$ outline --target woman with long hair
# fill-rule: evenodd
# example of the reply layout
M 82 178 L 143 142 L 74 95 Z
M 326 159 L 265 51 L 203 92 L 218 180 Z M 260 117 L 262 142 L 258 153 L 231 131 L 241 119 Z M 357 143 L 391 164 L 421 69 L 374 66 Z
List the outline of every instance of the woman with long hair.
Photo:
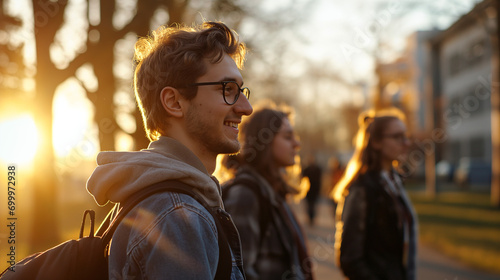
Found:
M 241 237 L 244 266 L 247 279 L 312 279 L 311 264 L 309 260 L 302 231 L 292 211 L 289 207 L 286 200 L 290 194 L 295 193 L 294 189 L 286 182 L 284 171 L 286 167 L 294 166 L 299 142 L 296 138 L 290 121 L 289 114 L 281 110 L 265 108 L 256 111 L 241 125 L 240 140 L 242 148 L 239 154 L 226 157 L 223 162 L 226 168 L 233 171 L 234 177 L 222 186 L 225 209 L 230 213 Z
M 379 112 L 370 111 L 361 114 L 358 120 L 359 128 L 355 141 L 355 150 L 343 176 L 332 191 L 332 196 L 338 204 L 336 214 L 336 237 L 335 246 L 338 264 L 344 273 L 350 280 L 363 279 L 415 280 L 416 258 L 417 228 L 416 216 L 410 201 L 403 187 L 402 179 L 397 171 L 397 164 L 404 159 L 410 145 L 404 122 L 404 115 L 398 109 L 387 109 Z

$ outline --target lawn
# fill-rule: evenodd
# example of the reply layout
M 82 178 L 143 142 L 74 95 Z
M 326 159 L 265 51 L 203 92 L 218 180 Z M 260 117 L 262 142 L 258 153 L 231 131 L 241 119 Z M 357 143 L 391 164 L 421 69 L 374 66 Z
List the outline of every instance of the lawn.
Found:
M 433 247 L 452 257 L 479 269 L 492 272 L 500 273 L 500 209 L 491 206 L 489 194 L 461 192 L 448 192 L 439 194 L 433 200 L 421 192 L 410 192 L 411 199 L 418 214 L 419 222 L 420 241 Z

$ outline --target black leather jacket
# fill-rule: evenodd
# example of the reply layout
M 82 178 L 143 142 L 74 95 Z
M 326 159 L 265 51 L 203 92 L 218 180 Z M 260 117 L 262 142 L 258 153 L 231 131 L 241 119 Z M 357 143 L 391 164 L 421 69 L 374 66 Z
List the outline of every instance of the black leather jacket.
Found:
M 301 245 L 305 248 L 303 237 L 297 222 L 291 213 L 292 229 L 286 224 L 279 209 L 280 205 L 292 213 L 283 197 L 278 196 L 264 178 L 252 169 L 248 167 L 242 167 L 236 176 L 242 176 L 254 182 L 260 194 L 245 184 L 237 184 L 230 187 L 223 186 L 225 209 L 231 216 L 239 232 L 242 244 L 242 251 L 244 267 L 246 276 L 248 280 L 259 279 L 263 280 L 270 279 L 308 279 L 299 268 L 301 263 L 298 251 Z M 302 244 L 296 244 L 292 235 L 292 230 L 300 237 Z M 266 219 L 265 224 L 259 219 Z M 268 202 L 268 206 L 261 204 Z
M 345 275 L 351 280 L 361 279 L 398 280 L 413 278 L 403 263 L 404 241 L 404 234 L 398 213 L 395 199 L 384 188 L 381 176 L 377 173 L 368 172 L 359 176 L 345 193 L 337 209 L 336 242 L 335 246 L 340 267 Z

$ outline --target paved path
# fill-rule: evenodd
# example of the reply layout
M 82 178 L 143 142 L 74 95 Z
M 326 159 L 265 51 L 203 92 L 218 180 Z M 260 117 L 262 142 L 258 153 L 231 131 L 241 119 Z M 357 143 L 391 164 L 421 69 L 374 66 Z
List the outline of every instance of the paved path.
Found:
M 308 238 L 308 247 L 310 254 L 313 258 L 315 276 L 317 280 L 343 279 L 343 273 L 335 266 L 334 241 L 334 229 L 333 208 L 329 201 L 325 199 L 318 202 L 318 215 L 315 227 L 308 226 L 303 203 L 292 205 L 295 211 L 299 220 L 302 224 L 305 232 Z M 500 275 L 490 274 L 473 269 L 428 247 L 419 246 L 418 276 L 418 280 L 500 280 Z

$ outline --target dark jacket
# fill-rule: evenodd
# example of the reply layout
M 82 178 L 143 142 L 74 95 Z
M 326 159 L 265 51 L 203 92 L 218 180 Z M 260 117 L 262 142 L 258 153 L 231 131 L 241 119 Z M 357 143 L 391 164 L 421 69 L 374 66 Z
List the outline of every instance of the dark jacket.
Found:
M 223 185 L 225 209 L 232 217 L 240 234 L 241 240 L 244 265 L 246 276 L 248 280 L 259 279 L 263 280 L 270 279 L 310 279 L 310 268 L 300 252 L 306 251 L 304 238 L 299 225 L 284 198 L 278 195 L 262 176 L 249 167 L 243 167 L 238 172 L 235 178 L 245 178 L 253 182 L 249 184 L 236 184 L 229 187 Z M 288 221 L 283 217 L 288 214 Z M 250 185 L 257 186 L 254 189 Z M 307 265 L 301 267 L 303 263 Z
M 336 245 L 338 261 L 343 272 L 350 280 L 365 279 L 395 280 L 414 279 L 414 275 L 416 252 L 416 223 L 412 208 L 403 189 L 401 197 L 395 196 L 388 192 L 380 173 L 368 172 L 359 176 L 344 193 L 343 198 L 339 203 L 337 214 L 336 237 Z M 409 251 L 408 259 L 404 258 L 405 246 L 404 234 L 405 226 L 400 222 L 403 214 L 411 226 L 406 228 L 410 233 Z

